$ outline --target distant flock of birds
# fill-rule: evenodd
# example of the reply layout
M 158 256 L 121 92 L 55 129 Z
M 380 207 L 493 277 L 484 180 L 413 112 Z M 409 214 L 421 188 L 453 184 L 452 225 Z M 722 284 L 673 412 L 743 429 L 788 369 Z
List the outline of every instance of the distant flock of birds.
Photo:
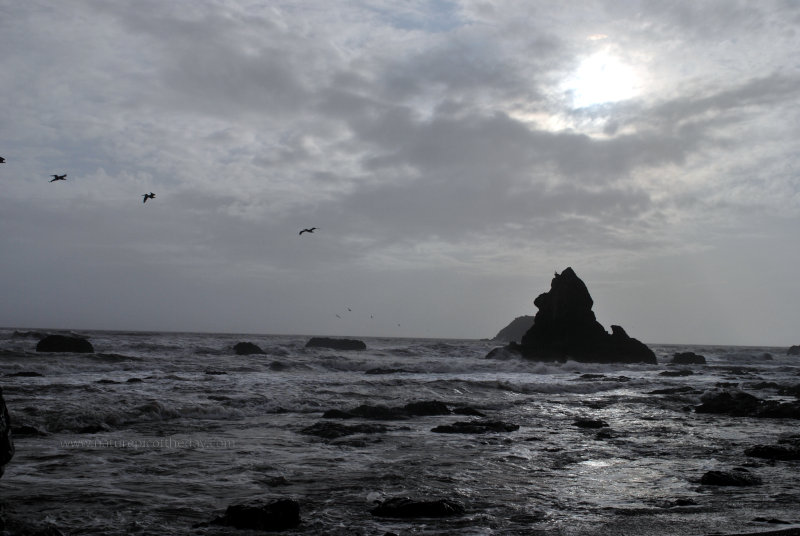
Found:
M 56 174 L 50 175 L 53 178 L 48 182 L 52 183 L 58 181 L 66 181 L 68 176 L 66 173 L 61 175 Z M 155 199 L 156 194 L 152 192 L 142 194 L 143 199 L 143 203 L 146 203 L 148 199 Z M 300 236 L 304 233 L 313 233 L 318 227 L 313 227 L 309 228 L 302 229 L 299 233 Z M 0 155 L 0 164 L 6 163 L 6 159 Z
M 58 181 L 67 181 L 67 175 L 66 173 L 62 175 L 55 174 L 49 175 L 53 178 L 48 182 L 52 183 Z M 148 199 L 155 199 L 156 194 L 152 192 L 142 194 L 143 199 L 143 203 L 146 203 Z M 302 235 L 305 233 L 313 234 L 317 227 L 312 227 L 303 229 L 297 234 Z M 0 164 L 6 163 L 6 159 L 0 155 Z M 340 319 L 343 317 L 338 314 L 334 315 Z M 352 313 L 352 309 L 348 307 L 347 311 Z M 370 314 L 370 318 L 374 318 L 374 316 Z

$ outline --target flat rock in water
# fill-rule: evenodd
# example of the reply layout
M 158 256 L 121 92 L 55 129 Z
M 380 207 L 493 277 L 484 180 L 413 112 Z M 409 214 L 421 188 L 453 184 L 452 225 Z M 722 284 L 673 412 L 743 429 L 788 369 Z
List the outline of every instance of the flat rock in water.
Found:
M 580 418 L 574 421 L 573 425 L 580 428 L 595 429 L 607 427 L 610 425 L 605 421 L 600 419 Z
M 299 431 L 306 435 L 312 435 L 326 439 L 335 439 L 355 434 L 364 434 L 383 433 L 389 430 L 386 426 L 374 424 L 367 424 L 345 425 L 340 423 L 330 422 L 318 422 Z
M 366 344 L 362 341 L 354 339 L 344 339 L 320 337 L 313 337 L 306 343 L 305 348 L 318 347 L 331 349 L 352 351 L 353 350 L 366 350 Z
M 680 353 L 676 353 L 673 355 L 672 364 L 688 365 L 695 364 L 706 364 L 706 360 L 704 356 L 697 354 L 693 352 L 682 352 Z
M 364 404 L 349 410 L 342 410 L 334 409 L 326 411 L 322 417 L 331 419 L 336 418 L 340 419 L 359 418 L 378 420 L 400 420 L 415 416 L 423 416 L 450 415 L 452 412 L 445 403 L 438 401 L 420 401 L 409 403 L 401 407 L 390 407 L 379 405 L 374 405 Z
M 760 485 L 763 481 L 759 477 L 742 468 L 735 468 L 730 471 L 723 471 L 715 470 L 706 472 L 701 478 L 700 483 L 704 485 L 721 486 L 734 486 L 739 487 Z
M 40 340 L 36 347 L 36 352 L 52 352 L 75 353 L 94 353 L 94 348 L 88 340 L 79 337 L 59 335 L 49 335 Z
M 300 524 L 301 520 L 299 513 L 299 503 L 291 499 L 279 499 L 264 503 L 248 503 L 228 506 L 224 515 L 214 520 L 209 524 L 216 525 L 230 526 L 239 529 L 245 529 L 267 531 L 277 531 L 289 529 L 296 527 Z
M 447 499 L 440 499 L 429 501 L 421 501 L 413 500 L 407 497 L 388 498 L 370 511 L 372 515 L 379 517 L 402 518 L 435 518 L 459 516 L 465 514 L 465 508 L 458 502 Z
M 519 426 L 515 424 L 506 423 L 501 421 L 470 421 L 468 422 L 460 421 L 449 425 L 443 425 L 435 427 L 431 431 L 437 433 L 482 434 L 496 432 L 512 432 L 518 430 Z
M 800 460 L 800 447 L 791 445 L 779 445 L 757 445 L 746 449 L 744 453 L 748 456 L 766 459 L 779 460 Z
M 239 342 L 234 346 L 234 350 L 237 355 L 244 355 L 265 354 L 265 352 L 258 346 L 253 343 L 249 342 Z

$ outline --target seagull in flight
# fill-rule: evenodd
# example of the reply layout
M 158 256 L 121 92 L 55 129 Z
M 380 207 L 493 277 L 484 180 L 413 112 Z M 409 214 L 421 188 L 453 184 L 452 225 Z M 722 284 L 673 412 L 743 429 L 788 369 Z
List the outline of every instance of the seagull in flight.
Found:
M 301 235 L 306 232 L 311 233 L 312 233 L 318 228 L 314 227 L 311 227 L 313 228 L 308 228 L 304 229 L 299 232 L 299 235 Z
M 150 194 L 143 194 L 143 203 L 147 203 L 145 202 L 149 199 L 153 199 L 157 196 L 152 192 L 148 193 Z
M 50 183 L 61 180 L 66 180 L 67 174 L 62 174 L 64 175 L 50 175 L 54 178 L 49 181 Z

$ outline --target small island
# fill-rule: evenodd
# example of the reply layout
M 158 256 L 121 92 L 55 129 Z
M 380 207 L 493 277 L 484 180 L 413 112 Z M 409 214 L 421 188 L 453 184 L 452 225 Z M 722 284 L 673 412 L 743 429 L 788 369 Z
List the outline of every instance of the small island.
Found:
M 516 356 L 539 361 L 572 361 L 610 363 L 657 363 L 655 355 L 647 346 L 636 339 L 629 337 L 621 326 L 612 325 L 610 335 L 597 320 L 592 310 L 593 300 L 585 284 L 569 266 L 560 274 L 556 273 L 551 283 L 550 291 L 540 294 L 533 302 L 539 310 L 535 316 L 533 325 L 525 334 L 519 343 L 512 342 L 506 346 L 493 349 L 486 357 L 493 358 Z

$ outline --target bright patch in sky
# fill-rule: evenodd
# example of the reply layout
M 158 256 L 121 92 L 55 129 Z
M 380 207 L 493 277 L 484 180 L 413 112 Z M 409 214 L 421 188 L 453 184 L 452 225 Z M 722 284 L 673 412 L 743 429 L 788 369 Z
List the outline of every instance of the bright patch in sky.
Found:
M 622 101 L 637 96 L 639 89 L 639 81 L 634 69 L 606 51 L 594 54 L 584 59 L 570 77 L 568 77 L 563 86 L 571 98 L 573 108 L 581 108 L 599 104 Z

